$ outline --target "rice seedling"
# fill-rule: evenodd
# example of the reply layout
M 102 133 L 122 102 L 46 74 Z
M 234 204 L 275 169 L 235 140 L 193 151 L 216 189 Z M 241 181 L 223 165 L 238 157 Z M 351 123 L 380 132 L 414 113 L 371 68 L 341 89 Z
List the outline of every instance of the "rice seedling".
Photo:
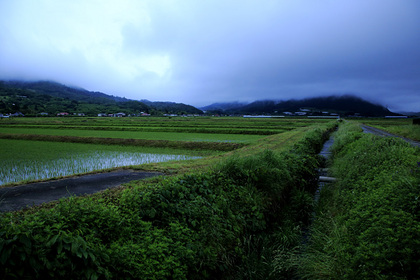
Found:
M 188 156 L 181 151 L 165 149 L 143 149 L 128 147 L 95 145 L 72 143 L 52 143 L 35 141 L 9 140 L 0 140 L 0 185 L 25 181 L 39 180 L 70 175 L 90 172 L 98 170 L 160 162 L 196 159 L 201 157 L 190 153 Z
M 0 133 L 25 134 L 41 135 L 62 136 L 92 137 L 109 138 L 134 139 L 159 140 L 176 141 L 192 141 L 215 142 L 225 142 L 246 143 L 253 142 L 265 136 L 258 135 L 232 134 L 225 134 L 195 133 L 183 132 L 139 131 L 121 131 L 99 130 L 75 129 L 36 128 L 22 128 L 0 127 Z

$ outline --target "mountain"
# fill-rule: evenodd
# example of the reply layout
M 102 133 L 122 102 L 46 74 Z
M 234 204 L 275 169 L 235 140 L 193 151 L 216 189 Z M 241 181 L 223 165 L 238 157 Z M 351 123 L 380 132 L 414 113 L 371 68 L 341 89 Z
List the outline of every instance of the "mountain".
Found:
M 140 101 L 151 107 L 166 114 L 174 114 L 172 113 L 181 114 L 203 114 L 202 110 L 200 110 L 193 106 L 184 104 L 183 103 L 167 102 L 154 102 L 146 100 L 142 100 Z
M 204 107 L 198 108 L 204 111 L 221 111 L 221 112 L 238 108 L 242 107 L 247 105 L 249 103 L 237 102 L 233 102 L 227 103 L 214 103 L 210 105 Z
M 420 112 L 402 112 L 400 111 L 396 113 L 407 116 L 416 117 L 420 117 Z
M 110 101 L 123 102 L 129 101 L 129 99 L 108 95 L 100 92 L 94 92 L 88 91 L 84 89 L 75 87 L 71 87 L 58 83 L 50 81 L 24 82 L 20 81 L 4 81 L 3 84 L 8 87 L 11 88 L 27 89 L 41 94 L 44 94 L 59 98 L 74 100 L 84 102 L 102 103 L 106 103 Z
M 226 113 L 235 114 L 269 114 L 280 115 L 285 114 L 282 112 L 299 112 L 301 109 L 308 114 L 315 115 L 321 115 L 326 112 L 339 114 L 344 116 L 357 115 L 371 117 L 381 117 L 391 115 L 399 115 L 389 111 L 388 109 L 380 105 L 372 103 L 355 96 L 349 95 L 345 95 L 343 96 L 333 96 L 309 98 L 301 100 L 275 101 L 272 100 L 256 101 L 241 107 L 235 109 L 227 110 Z
M 23 82 L 21 81 L 0 81 L 0 113 L 4 114 L 20 112 L 26 115 L 35 115 L 44 112 L 53 115 L 62 112 L 66 112 L 70 114 L 84 114 L 90 116 L 96 116 L 101 113 L 110 113 L 114 114 L 120 112 L 127 114 L 138 114 L 142 112 L 158 115 L 166 113 L 175 114 L 192 114 L 203 113 L 199 110 L 192 106 L 180 103 L 160 102 L 143 102 L 114 96 L 99 92 L 88 91 L 81 88 L 71 87 L 51 81 Z

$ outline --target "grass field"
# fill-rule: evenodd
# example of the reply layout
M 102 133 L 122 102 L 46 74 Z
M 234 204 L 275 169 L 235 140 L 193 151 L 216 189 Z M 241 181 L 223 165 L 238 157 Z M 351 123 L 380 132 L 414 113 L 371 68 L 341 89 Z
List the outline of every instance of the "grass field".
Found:
M 295 119 L 269 120 L 205 118 L 201 119 L 163 118 L 143 119 L 153 127 L 159 122 L 165 122 L 168 127 L 178 125 L 179 133 L 189 125 L 211 130 L 216 122 L 220 129 L 236 129 L 234 124 L 258 131 L 258 138 L 226 152 L 215 151 L 196 159 L 164 162 L 153 162 L 132 166 L 139 169 L 164 172 L 168 175 L 134 182 L 85 197 L 75 197 L 14 213 L 0 214 L 0 279 L 35 279 L 58 278 L 87 279 L 354 279 L 419 279 L 420 225 L 418 219 L 420 206 L 418 197 L 420 177 L 419 150 L 399 139 L 378 137 L 364 134 L 356 122 L 387 128 L 402 126 L 407 120 L 364 120 L 341 122 L 333 144 L 331 162 L 325 163 L 318 154 L 324 142 L 336 127 L 337 121 Z M 46 129 L 71 133 L 70 126 L 84 127 L 80 131 L 132 132 L 133 126 L 141 128 L 140 119 L 113 119 L 53 118 L 47 120 L 27 119 L 12 120 L 1 128 L 7 129 L 41 129 L 37 123 Z M 38 154 L 33 151 L 36 141 L 8 140 L 0 140 L 1 147 L 8 141 L 17 145 L 2 153 L 10 158 L 25 154 L 25 149 L 36 158 L 54 160 L 54 155 L 65 158 L 66 143 L 43 142 Z M 330 175 L 338 178 L 337 182 L 323 187 L 318 202 L 313 199 L 318 186 L 318 169 L 328 163 Z M 75 153 L 112 152 L 117 146 L 81 144 Z M 191 146 L 189 151 L 179 150 L 171 154 L 198 155 L 206 151 L 197 151 Z M 289 128 L 270 136 L 274 125 L 285 127 Z M 110 157 L 124 156 L 125 150 L 119 150 Z M 212 142 L 206 142 L 210 150 L 216 150 Z M 125 147 L 130 154 L 137 147 Z M 62 138 L 46 135 L 58 141 Z M 83 142 L 90 137 L 80 137 Z M 67 134 L 61 139 L 70 139 Z
M 324 120 L 292 119 L 257 119 L 235 118 L 183 118 L 18 118 L 0 121 L 0 138 L 9 138 L 0 140 L 0 152 L 2 184 L 51 178 L 125 166 L 140 166 L 153 170 L 174 173 L 203 167 L 220 158 L 220 151 L 227 151 L 245 146 L 250 146 L 240 151 L 249 154 L 262 149 L 276 150 L 294 143 L 293 139 L 305 133 L 308 128 L 314 125 L 328 123 Z M 203 160 L 191 162 L 180 162 L 181 156 L 185 159 L 198 156 L 206 156 Z M 213 131 L 230 131 L 226 134 L 210 133 Z M 165 131 L 142 131 L 146 128 Z M 175 158 L 176 162 L 161 163 Z M 194 133 L 198 128 L 206 133 Z M 278 132 L 270 136 L 274 131 Z
M 0 127 L 0 133 L 43 135 L 66 136 L 89 137 L 111 138 L 132 139 L 158 140 L 179 141 L 186 141 L 225 142 L 248 143 L 252 142 L 263 137 L 260 135 L 227 134 L 194 133 L 172 132 L 164 132 L 122 131 L 94 130 L 60 129 L 48 128 L 50 129 L 42 128 L 8 128 Z
M 10 279 L 14 277 L 25 279 L 67 278 L 78 279 L 290 279 L 294 272 L 278 262 L 280 251 L 290 252 L 300 241 L 301 230 L 307 225 L 312 208 L 312 195 L 316 187 L 316 170 L 319 164 L 318 153 L 331 130 L 335 127 L 336 121 L 297 119 L 273 120 L 269 119 L 213 118 L 194 119 L 189 122 L 181 118 L 165 119 L 166 124 L 207 126 L 209 133 L 217 123 L 217 129 L 235 130 L 248 129 L 244 134 L 230 133 L 222 135 L 249 139 L 244 143 L 226 143 L 216 142 L 151 139 L 114 138 L 114 145 L 104 145 L 110 138 L 73 136 L 81 132 L 134 133 L 131 123 L 129 131 L 121 128 L 132 120 L 108 119 L 85 120 L 101 122 L 101 129 L 92 129 L 91 123 L 78 130 L 71 129 L 76 122 L 83 122 L 82 118 L 65 119 L 68 124 L 52 125 L 53 120 L 20 119 L 1 126 L 1 129 L 23 129 L 22 134 L 3 134 L 17 139 L 0 139 L 1 154 L 8 167 L 14 166 L 13 161 L 22 163 L 9 173 L 30 173 L 22 166 L 33 161 L 36 168 L 35 172 L 69 168 L 71 173 L 88 172 L 72 169 L 99 162 L 116 160 L 136 169 L 165 172 L 166 176 L 129 183 L 87 197 L 74 197 L 13 213 L 0 214 L 0 279 Z M 154 158 L 158 153 L 167 160 L 168 155 L 186 157 L 164 162 L 127 162 L 138 155 Z M 157 143 L 163 147 L 181 143 L 185 150 L 154 149 L 132 146 L 132 143 L 145 144 Z M 182 126 L 178 132 L 155 134 L 157 138 L 169 135 L 171 139 L 194 136 L 193 127 L 187 134 Z M 31 128 L 36 132 L 48 130 L 59 135 L 27 135 Z M 220 134 L 204 133 L 200 137 L 214 137 L 213 141 L 222 140 Z M 272 134 L 273 126 L 289 127 L 276 130 L 281 133 Z M 225 152 L 220 151 L 222 145 L 231 145 Z M 66 143 L 52 141 L 62 141 L 81 141 L 81 143 Z M 190 160 L 181 160 L 190 156 L 203 156 Z M 147 120 L 158 122 L 163 120 L 151 118 Z M 99 142 L 95 144 L 84 143 L 94 140 Z M 103 130 L 104 125 L 114 129 Z M 63 175 L 46 174 L 46 177 Z M 34 141 L 40 137 L 46 141 Z M 259 132 L 252 135 L 249 130 Z
M 14 183 L 28 181 L 34 181 L 96 171 L 121 167 L 134 166 L 165 161 L 176 161 L 200 158 L 212 154 L 211 152 L 203 152 L 187 150 L 181 150 L 165 148 L 150 148 L 126 146 L 85 144 L 79 143 L 65 143 L 53 142 L 0 139 L 0 186 Z
M 402 136 L 413 140 L 420 141 L 420 125 L 413 125 L 413 119 L 364 119 L 360 121 L 361 123 L 379 128 L 394 134 Z

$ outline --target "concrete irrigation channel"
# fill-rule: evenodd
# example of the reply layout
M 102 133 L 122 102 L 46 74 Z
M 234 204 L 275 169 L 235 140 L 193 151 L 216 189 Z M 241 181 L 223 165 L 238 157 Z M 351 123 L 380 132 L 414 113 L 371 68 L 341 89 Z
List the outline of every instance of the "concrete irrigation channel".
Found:
M 8 187 L 0 188 L 0 212 L 6 212 L 19 210 L 44 203 L 75 195 L 77 196 L 82 195 L 91 194 L 135 180 L 139 180 L 156 176 L 163 175 L 162 173 L 152 172 L 147 172 L 124 169 L 105 173 L 99 173 L 79 176 L 75 176 L 68 178 L 43 182 L 27 184 L 13 187 Z

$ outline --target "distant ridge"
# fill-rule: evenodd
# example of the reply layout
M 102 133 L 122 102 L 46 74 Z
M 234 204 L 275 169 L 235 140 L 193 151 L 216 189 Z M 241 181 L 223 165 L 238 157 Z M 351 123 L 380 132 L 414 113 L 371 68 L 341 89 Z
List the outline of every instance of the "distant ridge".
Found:
M 81 88 L 64 85 L 56 82 L 50 81 L 37 81 L 33 82 L 13 81 L 3 81 L 4 85 L 13 88 L 26 89 L 38 92 L 38 93 L 45 94 L 59 98 L 63 98 L 85 102 L 112 100 L 118 102 L 124 102 L 131 101 L 128 99 L 114 96 L 110 95 L 100 92 L 94 92 Z
M 0 114 L 21 112 L 25 115 L 34 115 L 42 113 L 46 113 L 54 115 L 61 112 L 66 112 L 70 114 L 82 114 L 92 116 L 97 116 L 98 114 L 119 113 L 132 114 L 149 113 L 154 115 L 171 114 L 201 114 L 202 111 L 192 106 L 181 103 L 165 102 L 153 102 L 145 100 L 139 101 L 110 95 L 100 92 L 93 92 L 82 88 L 67 86 L 56 82 L 48 81 L 22 82 L 24 81 L 0 81 Z
M 230 110 L 246 106 L 246 105 L 250 103 L 238 102 L 228 102 L 224 103 L 214 103 L 210 105 L 199 108 L 204 111 L 223 111 Z
M 342 96 L 334 96 L 322 97 L 308 98 L 300 100 L 276 101 L 272 100 L 260 100 L 235 108 L 229 107 L 227 103 L 223 112 L 226 114 L 259 114 L 282 115 L 286 113 L 291 113 L 300 112 L 301 109 L 311 115 L 321 115 L 326 113 L 333 114 L 337 114 L 345 116 L 353 116 L 380 117 L 398 114 L 392 112 L 383 106 L 364 100 L 359 97 L 351 95 L 344 95 Z

